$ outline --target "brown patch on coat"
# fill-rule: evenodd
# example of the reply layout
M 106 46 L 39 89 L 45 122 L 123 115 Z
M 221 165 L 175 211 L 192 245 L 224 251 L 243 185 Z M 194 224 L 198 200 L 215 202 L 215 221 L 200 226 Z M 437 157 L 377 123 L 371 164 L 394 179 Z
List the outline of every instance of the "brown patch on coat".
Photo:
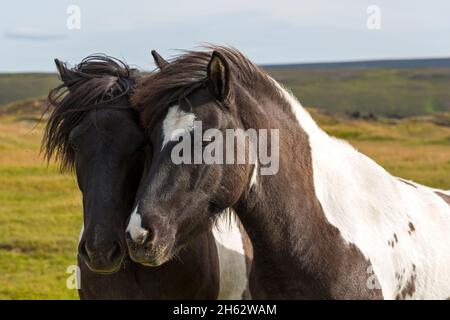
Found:
M 395 232 L 393 235 L 393 240 L 388 240 L 388 245 L 393 248 L 394 248 L 396 242 L 397 244 L 398 242 L 398 238 Z
M 417 279 L 416 270 L 416 265 L 412 263 L 412 272 L 410 277 L 408 281 L 404 287 L 400 291 L 401 284 L 400 282 L 399 287 L 398 286 L 399 291 L 396 296 L 396 300 L 399 300 L 404 299 L 408 297 L 412 297 L 413 295 L 416 291 L 416 277 Z M 398 280 L 401 280 L 401 276 L 400 279 Z
M 411 222 L 408 223 L 409 229 L 408 234 L 411 235 L 415 232 L 416 229 L 415 228 L 414 224 Z
M 439 196 L 450 206 L 450 196 L 441 192 L 437 191 L 434 192 Z

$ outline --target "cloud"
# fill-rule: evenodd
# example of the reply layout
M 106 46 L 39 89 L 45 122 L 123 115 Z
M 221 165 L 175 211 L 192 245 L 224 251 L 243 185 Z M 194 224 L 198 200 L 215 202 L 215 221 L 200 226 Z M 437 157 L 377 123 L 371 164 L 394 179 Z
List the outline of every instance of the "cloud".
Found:
M 36 29 L 12 29 L 14 30 L 9 30 L 4 33 L 4 37 L 8 39 L 30 40 L 37 41 L 46 41 L 59 40 L 67 38 L 67 36 L 63 34 L 58 34 Z

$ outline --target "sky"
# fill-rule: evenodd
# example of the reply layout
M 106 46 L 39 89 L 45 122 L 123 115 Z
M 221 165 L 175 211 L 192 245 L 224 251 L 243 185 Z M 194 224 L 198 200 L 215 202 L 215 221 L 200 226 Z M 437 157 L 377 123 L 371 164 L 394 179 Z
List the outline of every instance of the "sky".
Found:
M 180 49 L 194 49 L 206 42 L 234 45 L 258 64 L 271 64 L 432 57 L 450 57 L 450 0 L 421 1 L 417 0 L 307 0 L 188 0 L 170 0 L 158 1 L 130 0 L 126 1 L 106 0 L 45 0 L 35 1 L 15 0 L 0 3 L 0 72 L 55 71 L 53 59 L 57 58 L 74 64 L 91 53 L 105 53 L 123 59 L 133 66 L 148 70 L 155 68 L 149 50 L 155 49 L 167 58 L 176 56 Z M 79 16 L 72 10 L 73 6 L 79 10 Z

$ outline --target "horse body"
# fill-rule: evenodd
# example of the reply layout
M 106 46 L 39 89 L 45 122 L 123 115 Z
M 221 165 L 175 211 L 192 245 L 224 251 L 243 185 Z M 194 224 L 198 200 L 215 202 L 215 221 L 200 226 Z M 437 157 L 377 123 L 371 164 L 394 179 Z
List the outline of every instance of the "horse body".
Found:
M 392 176 L 376 163 L 344 142 L 330 137 L 317 126 L 310 116 L 290 94 L 280 87 L 281 92 L 292 107 L 298 123 L 308 134 L 311 150 L 315 192 L 320 202 L 328 221 L 339 230 L 346 243 L 355 245 L 371 263 L 382 290 L 385 299 L 414 298 L 422 299 L 448 298 L 450 290 L 450 251 L 446 249 L 450 240 L 450 207 L 435 192 L 443 192 L 416 184 L 409 185 Z
M 242 220 L 246 227 L 254 228 L 257 223 L 253 217 L 244 216 L 251 210 L 253 215 L 259 210 L 258 220 L 270 212 L 270 219 L 265 218 L 265 223 L 274 223 L 273 215 L 277 217 L 278 225 L 269 232 L 289 234 L 284 244 L 273 240 L 265 244 L 267 248 L 255 248 L 255 284 L 267 283 L 268 290 L 253 288 L 252 292 L 263 292 L 261 297 L 356 298 L 377 298 L 392 299 L 437 299 L 448 298 L 450 291 L 450 251 L 445 248 L 450 240 L 450 207 L 430 188 L 417 185 L 413 187 L 404 183 L 391 175 L 369 158 L 358 152 L 347 143 L 329 136 L 319 128 L 304 108 L 285 90 L 276 84 L 281 96 L 291 108 L 293 114 L 286 113 L 290 119 L 293 115 L 298 124 L 297 133 L 293 134 L 295 128 L 290 128 L 288 118 L 279 128 L 289 128 L 281 136 L 304 145 L 300 148 L 296 147 L 288 148 L 294 157 L 289 163 L 282 162 L 281 177 L 259 177 L 252 187 L 256 194 L 244 200 L 236 210 L 243 213 Z M 286 246 L 298 255 L 292 254 L 290 258 L 285 255 L 275 257 L 286 264 L 296 263 L 299 267 L 277 268 L 284 275 L 274 279 L 266 258 L 261 259 L 260 255 L 273 253 L 266 249 L 281 247 Z M 267 202 L 272 198 L 290 205 L 254 206 L 252 197 L 259 198 L 258 202 Z M 287 295 L 291 276 L 286 276 L 291 268 L 298 271 L 297 285 Z M 276 238 L 260 229 L 253 234 L 252 240 L 255 244 L 263 238 Z M 286 193 L 283 183 L 289 184 L 291 193 L 300 198 L 300 202 Z M 311 277 L 318 281 L 305 286 Z M 276 188 L 282 188 L 283 193 L 271 191 Z M 293 177 L 299 179 L 298 183 L 288 180 Z M 293 166 L 302 170 L 296 174 Z M 371 283 L 371 276 L 376 277 L 375 283 Z M 280 148 L 284 149 L 282 141 Z

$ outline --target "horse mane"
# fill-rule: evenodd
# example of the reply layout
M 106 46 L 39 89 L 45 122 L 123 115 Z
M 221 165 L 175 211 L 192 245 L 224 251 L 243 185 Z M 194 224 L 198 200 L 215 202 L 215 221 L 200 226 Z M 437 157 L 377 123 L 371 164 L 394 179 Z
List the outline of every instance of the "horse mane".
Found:
M 127 64 L 120 60 L 106 55 L 96 54 L 84 58 L 79 64 L 72 68 L 67 68 L 66 64 L 61 64 L 60 70 L 60 77 L 63 83 L 50 91 L 47 98 L 47 107 L 43 114 L 51 112 L 45 129 L 41 148 L 48 162 L 54 154 L 56 159 L 61 161 L 61 170 L 72 169 L 74 162 L 74 151 L 69 142 L 69 135 L 73 128 L 77 126 L 85 115 L 89 112 L 124 97 L 129 99 L 134 83 L 141 76 L 137 69 L 131 69 Z
M 196 89 L 206 85 L 207 67 L 213 51 L 219 52 L 227 61 L 229 65 L 231 74 L 230 81 L 235 81 L 248 90 L 255 90 L 258 86 L 267 89 L 268 87 L 274 88 L 273 82 L 262 69 L 249 60 L 245 55 L 233 47 L 213 45 L 208 45 L 203 48 L 207 51 L 186 51 L 168 64 L 160 71 L 144 77 L 137 83 L 131 100 L 134 107 L 140 112 L 141 120 L 143 127 L 148 129 L 153 127 L 157 121 L 161 118 L 169 107 L 177 103 L 191 93 Z

